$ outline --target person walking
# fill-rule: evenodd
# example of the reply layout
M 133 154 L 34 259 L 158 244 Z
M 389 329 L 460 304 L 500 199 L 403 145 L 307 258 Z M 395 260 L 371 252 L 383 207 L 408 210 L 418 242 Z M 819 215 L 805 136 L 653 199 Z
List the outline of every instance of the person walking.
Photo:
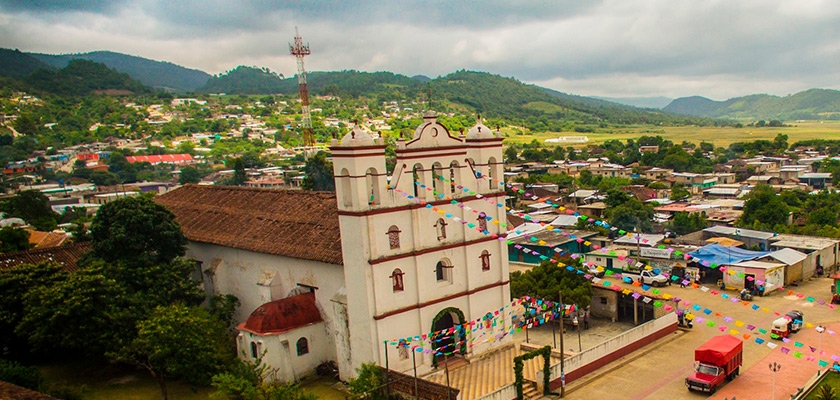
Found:
M 680 287 L 685 289 L 687 281 L 688 282 L 690 282 L 691 276 L 690 278 L 690 274 L 686 272 L 685 276 L 683 278 L 680 282 Z
M 584 329 L 584 330 L 588 330 L 589 328 L 589 313 L 588 309 L 584 311 L 583 319 Z

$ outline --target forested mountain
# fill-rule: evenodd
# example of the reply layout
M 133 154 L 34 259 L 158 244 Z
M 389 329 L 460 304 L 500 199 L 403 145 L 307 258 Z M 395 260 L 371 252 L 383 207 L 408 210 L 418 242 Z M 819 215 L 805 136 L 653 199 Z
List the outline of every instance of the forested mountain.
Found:
M 344 98 L 365 98 L 383 101 L 400 101 L 431 102 L 433 108 L 439 111 L 457 109 L 482 113 L 490 117 L 526 120 L 532 125 L 540 120 L 542 128 L 560 131 L 567 120 L 592 124 L 607 123 L 650 123 L 676 125 L 692 124 L 709 125 L 714 122 L 708 119 L 679 116 L 652 110 L 645 110 L 596 99 L 572 95 L 520 82 L 514 78 L 507 78 L 487 73 L 462 70 L 448 75 L 432 79 L 422 76 L 412 77 L 386 72 L 371 73 L 349 70 L 334 72 L 311 72 L 306 78 L 311 95 L 332 95 Z M 278 93 L 294 96 L 299 90 L 296 76 L 284 79 L 266 70 L 241 66 L 225 74 L 211 78 L 199 92 L 238 94 L 263 94 Z
M 26 53 L 21 52 L 17 50 L 4 49 L 0 48 L 0 76 L 15 78 L 19 78 L 30 74 L 38 69 L 43 68 L 48 69 L 52 67 Z
M 197 89 L 197 92 L 206 93 L 247 94 L 271 94 L 287 92 L 289 87 L 284 81 L 283 76 L 276 73 L 272 72 L 266 68 L 260 68 L 248 66 L 239 66 L 234 69 L 225 73 L 215 76 L 211 76 L 203 86 Z
M 697 96 L 676 99 L 663 110 L 687 115 L 714 118 L 726 118 L 746 120 L 771 120 L 822 119 L 840 119 L 840 91 L 828 89 L 812 89 L 783 97 L 761 94 L 734 98 L 723 101 L 716 101 Z
M 592 96 L 593 98 L 626 105 L 643 108 L 653 108 L 662 109 L 674 100 L 671 98 L 659 96 L 653 97 L 606 97 Z
M 133 79 L 127 74 L 118 72 L 100 63 L 86 60 L 77 59 L 72 61 L 65 67 L 56 71 L 48 69 L 39 69 L 23 78 L 23 82 L 37 90 L 65 96 L 82 96 L 92 94 L 131 94 L 151 92 L 150 88 Z
M 97 51 L 88 53 L 55 55 L 32 53 L 30 55 L 44 63 L 51 65 L 57 68 L 64 68 L 72 59 L 83 59 L 101 63 L 120 72 L 129 74 L 135 79 L 150 87 L 183 93 L 193 91 L 205 84 L 211 76 L 207 73 L 199 70 L 186 68 L 169 62 L 152 60 L 135 56 L 107 51 Z

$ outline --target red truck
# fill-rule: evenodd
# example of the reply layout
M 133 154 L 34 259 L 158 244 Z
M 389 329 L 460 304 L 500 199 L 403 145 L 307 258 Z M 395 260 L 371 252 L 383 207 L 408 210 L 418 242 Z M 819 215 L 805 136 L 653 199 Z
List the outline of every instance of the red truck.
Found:
M 694 390 L 713 393 L 726 381 L 734 379 L 739 373 L 743 360 L 743 343 L 741 339 L 730 335 L 720 335 L 712 338 L 695 350 L 695 371 L 685 379 L 685 383 L 689 390 Z

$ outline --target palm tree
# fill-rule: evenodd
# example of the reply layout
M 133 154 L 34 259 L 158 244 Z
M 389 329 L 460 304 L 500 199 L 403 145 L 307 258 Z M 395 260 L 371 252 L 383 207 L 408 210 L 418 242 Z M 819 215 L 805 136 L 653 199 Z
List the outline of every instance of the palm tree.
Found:
M 822 384 L 818 389 L 815 397 L 819 400 L 832 400 L 837 399 L 837 394 L 835 388 L 827 384 Z

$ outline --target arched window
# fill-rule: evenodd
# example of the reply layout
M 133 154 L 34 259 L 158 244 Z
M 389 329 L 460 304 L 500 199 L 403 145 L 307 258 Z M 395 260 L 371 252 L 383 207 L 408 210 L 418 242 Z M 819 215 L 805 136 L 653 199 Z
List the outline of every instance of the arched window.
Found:
M 421 164 L 415 164 L 412 169 L 412 174 L 414 190 L 414 197 L 421 197 L 420 194 L 423 193 L 423 189 L 419 186 L 425 184 L 425 181 L 423 177 L 423 169 Z
M 340 176 L 336 177 L 337 183 L 341 192 L 341 196 L 342 202 L 345 207 L 353 207 L 353 195 L 351 187 L 351 179 L 350 174 L 347 168 L 343 168 L 340 173 Z
M 440 218 L 434 226 L 437 230 L 437 236 L 438 240 L 441 240 L 446 238 L 446 231 L 445 227 L 447 224 L 444 219 Z
M 494 189 L 494 190 L 498 188 L 498 183 L 497 181 L 498 177 L 496 173 L 496 159 L 492 157 L 488 161 L 488 170 L 490 189 Z
M 259 355 L 258 352 L 257 343 L 253 341 L 250 344 L 251 356 L 256 359 Z
M 439 194 L 445 194 L 445 188 L 444 181 L 441 179 L 444 178 L 443 174 L 443 170 L 441 164 L 436 162 L 432 167 L 432 172 L 433 186 L 435 191 Z
M 395 224 L 389 227 L 387 232 L 390 248 L 391 249 L 396 249 L 400 248 L 400 239 L 399 235 L 401 232 Z
M 393 283 L 393 292 L 404 291 L 404 283 L 403 279 L 404 273 L 398 268 L 392 272 L 392 274 L 390 277 Z
M 455 268 L 447 263 L 449 262 L 443 261 L 438 262 L 435 269 L 436 273 L 436 280 L 439 282 L 443 282 L 447 281 L 451 283 L 452 281 L 452 269 Z
M 450 179 L 449 177 L 450 183 L 450 194 L 454 196 L 456 192 L 456 185 L 457 187 L 456 178 L 456 172 L 459 168 L 459 166 L 457 162 L 456 161 L 452 161 L 449 168 L 449 173 Z
M 377 171 L 373 168 L 369 168 L 366 172 L 366 179 L 368 202 L 369 205 L 376 205 L 381 204 L 380 194 L 381 186 L 380 188 L 379 177 Z
M 308 341 L 305 337 L 301 337 L 297 342 L 296 345 L 297 351 L 297 355 L 300 356 L 307 354 L 308 354 L 309 350 L 308 349 Z
M 490 269 L 490 258 L 491 254 L 486 250 L 485 250 L 481 252 L 480 258 L 482 267 L 482 271 L 489 271 Z
M 487 225 L 486 214 L 483 212 L 481 212 L 477 220 L 479 229 L 482 232 L 487 231 Z

